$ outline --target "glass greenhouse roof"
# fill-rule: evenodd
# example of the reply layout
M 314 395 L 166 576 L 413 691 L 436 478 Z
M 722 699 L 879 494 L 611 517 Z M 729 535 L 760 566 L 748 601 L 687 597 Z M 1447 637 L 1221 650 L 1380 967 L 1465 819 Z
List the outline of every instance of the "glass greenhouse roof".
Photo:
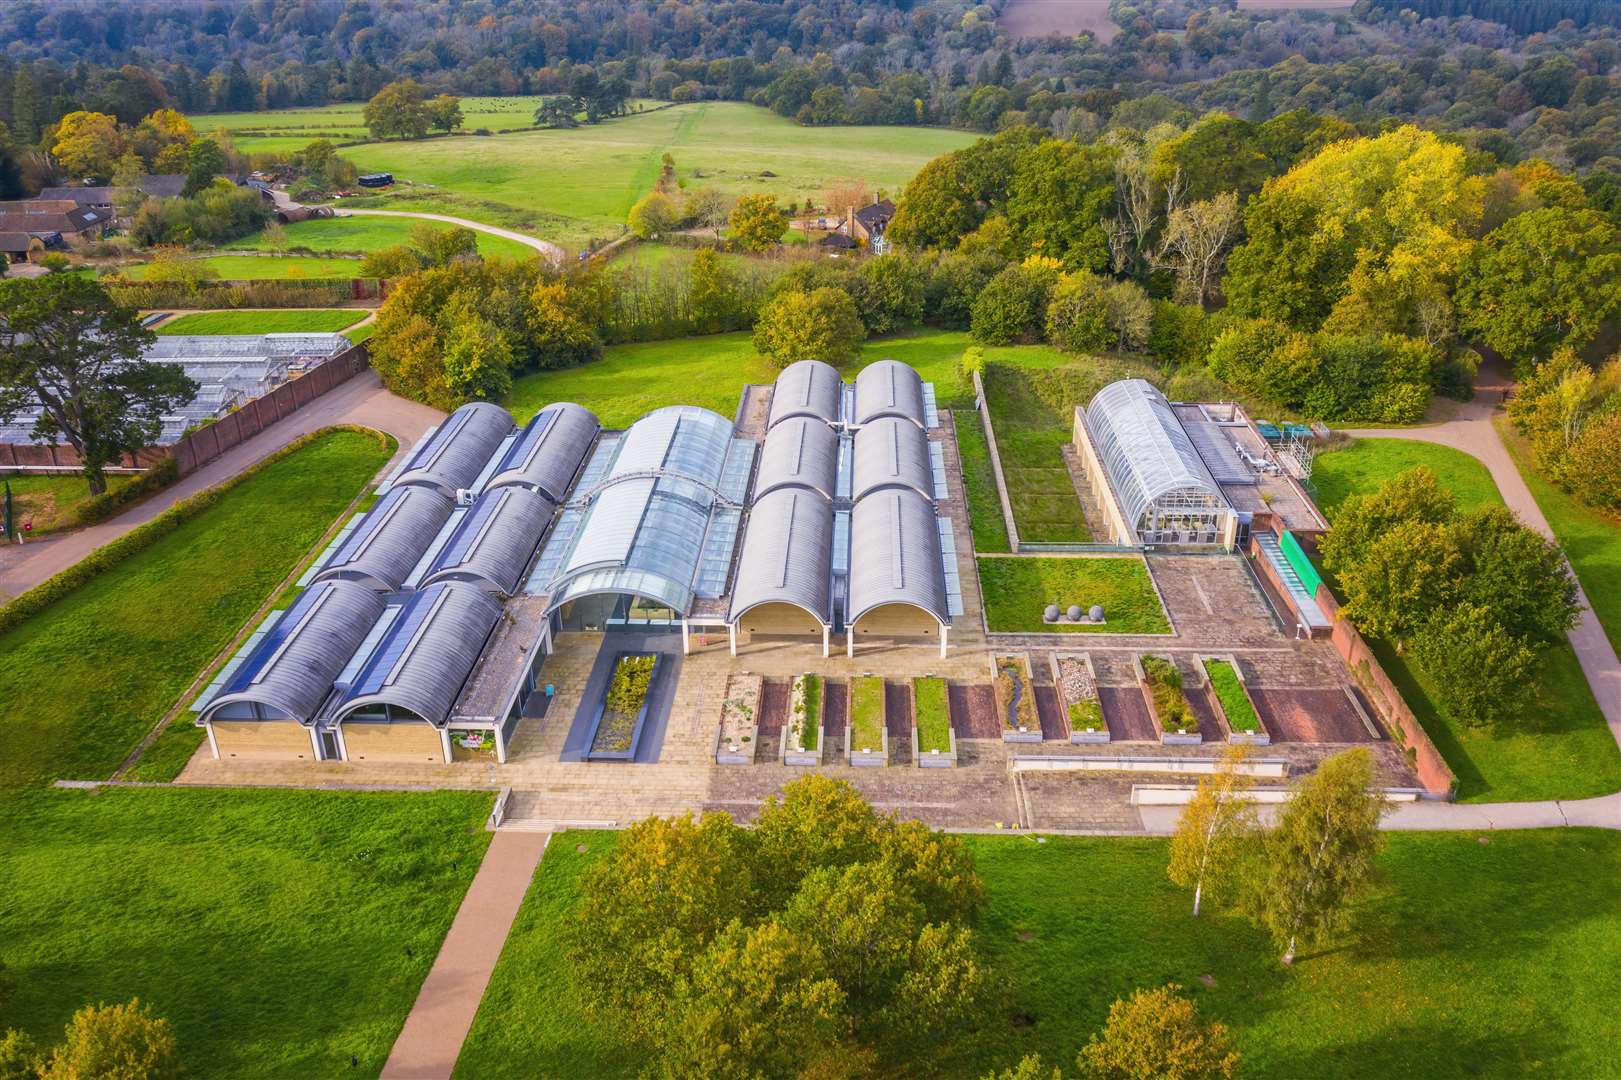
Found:
M 1139 527 L 1143 514 L 1159 500 L 1170 498 L 1179 506 L 1223 507 L 1227 505 L 1212 476 L 1163 394 L 1143 379 L 1117 381 L 1100 390 L 1086 410 L 1086 425 L 1123 513 L 1134 528 Z

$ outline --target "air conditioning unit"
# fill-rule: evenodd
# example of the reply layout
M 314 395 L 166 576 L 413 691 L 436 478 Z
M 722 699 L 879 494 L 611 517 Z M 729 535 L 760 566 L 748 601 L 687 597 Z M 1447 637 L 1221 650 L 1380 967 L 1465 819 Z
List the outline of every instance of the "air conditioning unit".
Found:
M 471 489 L 458 489 L 456 493 L 456 505 L 463 507 L 470 507 L 473 503 L 475 498 L 474 493 Z

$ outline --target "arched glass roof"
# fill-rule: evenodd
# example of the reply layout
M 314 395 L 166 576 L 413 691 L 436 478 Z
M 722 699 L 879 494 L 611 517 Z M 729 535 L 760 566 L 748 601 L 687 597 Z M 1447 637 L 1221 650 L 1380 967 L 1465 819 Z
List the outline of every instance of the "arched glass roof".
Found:
M 1087 428 L 1125 518 L 1135 529 L 1140 527 L 1144 512 L 1159 500 L 1173 499 L 1181 506 L 1225 507 L 1227 502 L 1164 395 L 1145 380 L 1133 379 L 1114 382 L 1096 394 L 1085 413 Z
M 537 412 L 503 456 L 485 490 L 515 485 L 538 491 L 556 505 L 561 503 L 601 427 L 595 415 L 579 405 L 565 402 L 550 405 Z
M 863 425 L 883 417 L 894 417 L 911 421 L 921 428 L 926 427 L 926 415 L 922 381 L 915 369 L 898 361 L 886 358 L 861 369 L 856 378 L 854 398 L 854 424 Z
M 776 489 L 797 486 L 817 492 L 829 500 L 836 495 L 840 438 L 824 421 L 815 418 L 793 417 L 772 427 L 764 440 L 754 490 L 756 500 Z
M 465 581 L 498 593 L 512 595 L 552 515 L 555 506 L 543 495 L 524 487 L 510 486 L 484 492 L 465 515 L 433 560 L 423 579 L 424 586 L 440 581 Z
M 856 503 L 851 513 L 850 567 L 846 622 L 852 626 L 865 614 L 886 604 L 905 604 L 925 610 L 944 625 L 950 621 L 938 522 L 931 502 L 908 489 L 877 492 Z
M 472 488 L 495 452 L 514 426 L 512 418 L 506 410 L 486 402 L 472 402 L 459 407 L 432 434 L 414 449 L 403 470 L 394 481 L 394 486 L 418 485 L 431 487 L 453 498 L 457 490 Z
M 730 621 L 735 622 L 749 609 L 765 603 L 787 603 L 800 607 L 825 625 L 831 625 L 831 559 L 834 515 L 830 502 L 820 494 L 801 488 L 780 488 L 757 499 L 752 507 L 738 564 L 737 579 L 732 595 Z
M 806 360 L 796 362 L 783 369 L 775 381 L 768 419 L 768 428 L 792 417 L 806 417 L 819 419 L 829 424 L 836 424 L 840 421 L 843 383 L 837 369 L 821 361 Z
M 452 500 L 434 488 L 408 486 L 393 488 L 364 516 L 327 560 L 313 580 L 318 581 L 340 580 L 361 582 L 385 592 L 398 590 L 438 535 L 454 507 Z
M 927 437 L 921 427 L 907 420 L 885 417 L 864 425 L 858 429 L 854 438 L 852 498 L 858 501 L 868 494 L 889 487 L 906 487 L 929 499 L 933 498 L 933 473 Z

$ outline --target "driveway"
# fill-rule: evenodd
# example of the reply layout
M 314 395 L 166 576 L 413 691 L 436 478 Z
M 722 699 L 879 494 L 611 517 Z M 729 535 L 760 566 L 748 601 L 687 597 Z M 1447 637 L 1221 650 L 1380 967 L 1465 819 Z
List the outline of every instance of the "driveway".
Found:
M 539 252 L 555 265 L 560 264 L 563 257 L 563 249 L 557 245 L 525 234 L 453 216 L 433 213 L 367 209 L 339 209 L 334 212 L 337 217 L 360 215 L 415 218 L 446 223 L 467 228 L 520 243 Z

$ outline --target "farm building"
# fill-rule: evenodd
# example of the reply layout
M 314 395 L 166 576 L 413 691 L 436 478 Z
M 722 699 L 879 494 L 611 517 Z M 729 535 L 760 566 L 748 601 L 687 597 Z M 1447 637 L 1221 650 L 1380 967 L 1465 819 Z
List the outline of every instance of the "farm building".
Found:
M 471 745 L 489 749 L 503 762 L 521 719 L 544 707 L 539 670 L 561 634 L 679 634 L 684 651 L 694 630 L 724 631 L 734 654 L 740 642 L 783 639 L 821 644 L 825 656 L 838 632 L 851 652 L 857 640 L 946 647 L 949 624 L 961 607 L 939 432 L 930 389 L 907 366 L 887 361 L 870 366 L 850 385 L 825 363 L 793 364 L 772 386 L 749 389 L 770 396 L 770 408 L 742 409 L 734 420 L 696 406 L 661 407 L 622 430 L 604 430 L 591 412 L 569 402 L 546 406 L 521 428 L 499 406 L 466 404 L 424 436 L 387 481 L 377 504 L 343 528 L 304 576 L 299 603 L 261 627 L 193 706 L 218 757 L 449 762 Z M 327 641 L 328 654 L 310 675 L 325 691 L 277 695 L 291 641 Z

